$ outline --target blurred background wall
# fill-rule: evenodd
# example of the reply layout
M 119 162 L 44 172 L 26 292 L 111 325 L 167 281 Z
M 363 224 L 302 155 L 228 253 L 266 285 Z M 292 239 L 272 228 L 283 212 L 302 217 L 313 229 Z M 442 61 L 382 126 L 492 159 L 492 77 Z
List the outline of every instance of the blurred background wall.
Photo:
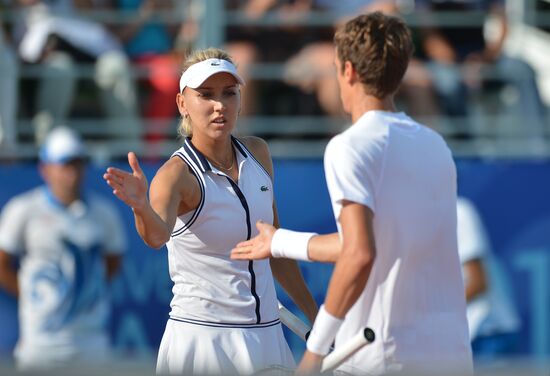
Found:
M 519 311 L 522 324 L 520 345 L 517 356 L 543 360 L 550 356 L 550 206 L 548 195 L 550 188 L 550 162 L 508 161 L 488 161 L 476 159 L 457 159 L 460 176 L 460 193 L 476 203 L 487 228 L 499 268 L 499 283 Z M 133 228 L 133 218 L 129 210 L 114 200 L 101 178 L 102 168 L 95 167 L 90 170 L 88 186 L 99 191 L 118 205 L 123 213 L 130 242 L 121 273 L 114 281 L 111 292 L 113 307 L 111 330 L 113 341 L 121 356 L 155 356 L 168 316 L 172 284 L 168 275 L 165 248 L 156 251 L 145 246 Z M 298 160 L 292 159 L 279 159 L 274 162 L 277 175 L 275 188 L 282 226 L 299 230 L 323 233 L 336 231 L 325 182 L 321 159 Z M 15 193 L 41 182 L 34 165 L 11 165 L 0 169 L 0 181 L 13 181 L 9 186 L 3 186 L 0 195 L 0 206 Z M 9 355 L 17 336 L 16 301 L 0 292 L 0 348 L 5 356 Z M 332 268 L 328 265 L 301 263 L 303 274 L 316 299 L 322 303 Z M 297 357 L 303 350 L 303 343 L 294 334 L 286 333 Z M 150 178 L 159 166 L 150 162 L 144 170 Z M 281 293 L 281 301 L 295 312 L 297 308 Z

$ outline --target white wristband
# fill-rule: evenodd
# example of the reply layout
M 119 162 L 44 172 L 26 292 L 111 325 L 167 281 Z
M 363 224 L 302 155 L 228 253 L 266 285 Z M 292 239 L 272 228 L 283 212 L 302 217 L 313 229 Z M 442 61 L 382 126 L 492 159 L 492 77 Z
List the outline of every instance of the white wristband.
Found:
M 307 350 L 318 355 L 325 355 L 329 353 L 330 348 L 333 343 L 337 333 L 344 320 L 345 319 L 340 319 L 332 315 L 326 311 L 324 305 L 322 305 L 319 310 L 313 327 L 307 341 Z
M 277 229 L 273 236 L 271 243 L 271 253 L 273 257 L 280 258 L 286 258 L 305 261 L 311 261 L 308 256 L 308 244 L 310 239 L 317 234 L 313 233 L 298 232 L 284 229 Z

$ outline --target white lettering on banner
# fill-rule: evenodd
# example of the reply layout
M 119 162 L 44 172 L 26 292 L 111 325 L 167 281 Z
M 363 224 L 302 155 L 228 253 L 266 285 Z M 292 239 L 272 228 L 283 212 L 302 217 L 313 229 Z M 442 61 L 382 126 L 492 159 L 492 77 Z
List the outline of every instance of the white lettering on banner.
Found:
M 519 250 L 515 253 L 512 261 L 515 267 L 519 270 L 527 272 L 529 276 L 529 285 L 526 292 L 529 297 L 530 328 L 528 328 L 531 340 L 531 351 L 535 357 L 542 359 L 546 359 L 550 353 L 550 327 L 548 321 L 550 314 L 550 249 L 538 249 L 536 250 Z
M 157 301 L 162 304 L 169 304 L 172 296 L 172 282 L 169 277 L 166 258 L 160 255 L 157 257 L 149 257 L 142 262 L 137 262 L 133 259 L 129 257 L 124 260 L 123 266 L 120 274 L 113 280 L 111 288 L 111 297 L 113 304 L 119 305 L 132 300 L 139 304 L 149 304 L 153 301 Z
M 133 355 L 142 356 L 150 356 L 152 351 L 152 347 L 148 339 L 145 328 L 142 321 L 143 319 L 139 317 L 135 314 L 127 311 L 119 321 L 119 324 L 114 337 L 114 347 L 117 349 L 131 350 Z

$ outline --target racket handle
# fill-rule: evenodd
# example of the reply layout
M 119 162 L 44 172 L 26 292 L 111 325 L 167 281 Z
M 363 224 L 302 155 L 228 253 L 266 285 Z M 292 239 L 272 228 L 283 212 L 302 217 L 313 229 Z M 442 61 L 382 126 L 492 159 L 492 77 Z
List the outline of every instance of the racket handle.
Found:
M 311 328 L 279 302 L 278 301 L 279 308 L 279 312 L 280 318 L 283 324 L 287 327 L 293 332 L 305 341 L 308 338 Z
M 375 334 L 373 330 L 367 327 L 366 327 L 341 346 L 337 348 L 326 356 L 323 361 L 321 369 L 321 373 L 335 369 L 364 346 L 375 341 Z

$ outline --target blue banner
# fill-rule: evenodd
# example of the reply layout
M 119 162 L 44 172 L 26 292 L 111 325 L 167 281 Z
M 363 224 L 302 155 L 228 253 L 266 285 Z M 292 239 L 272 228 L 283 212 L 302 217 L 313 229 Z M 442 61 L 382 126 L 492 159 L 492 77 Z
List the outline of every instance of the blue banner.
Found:
M 547 359 L 550 355 L 550 196 L 550 161 L 511 161 L 457 160 L 460 194 L 471 199 L 477 206 L 486 225 L 501 272 L 499 277 L 520 314 L 522 325 L 522 335 L 518 354 Z M 90 167 L 87 182 L 89 188 L 98 191 L 113 200 L 123 216 L 129 240 L 129 246 L 121 272 L 112 283 L 111 296 L 113 311 L 110 325 L 114 345 L 122 355 L 155 355 L 168 317 L 172 285 L 168 274 L 166 249 L 154 250 L 146 247 L 135 231 L 131 211 L 114 197 L 102 178 L 103 168 Z M 285 160 L 275 160 L 275 187 L 281 225 L 290 229 L 328 233 L 336 230 L 324 177 L 322 160 Z M 42 183 L 35 165 L 16 165 L 0 166 L 0 208 L 13 196 Z M 17 308 L 15 300 L 0 291 L 0 353 L 10 354 L 17 339 Z M 329 264 L 301 263 L 303 274 L 317 301 L 322 303 L 332 268 Z M 304 344 L 292 333 L 286 333 L 294 353 L 298 358 L 304 350 Z M 160 165 L 144 163 L 143 169 L 150 180 Z M 280 300 L 296 313 L 296 308 L 280 291 Z

